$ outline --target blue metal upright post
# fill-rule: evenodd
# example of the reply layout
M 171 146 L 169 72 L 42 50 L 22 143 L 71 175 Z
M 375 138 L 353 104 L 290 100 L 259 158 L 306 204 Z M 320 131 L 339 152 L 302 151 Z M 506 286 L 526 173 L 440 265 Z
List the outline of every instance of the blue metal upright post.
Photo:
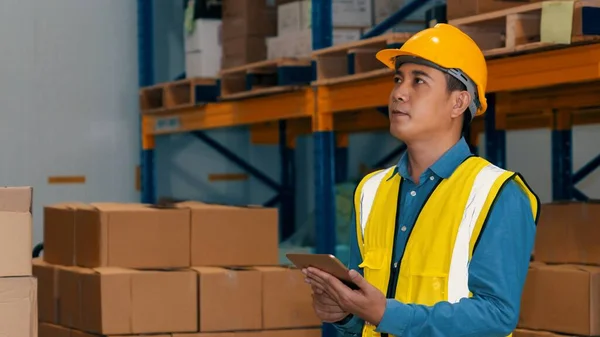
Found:
M 281 214 L 279 219 L 280 223 L 280 240 L 283 241 L 289 238 L 295 232 L 295 170 L 294 151 L 288 146 L 287 125 L 287 121 L 283 120 L 279 120 L 279 147 L 281 162 L 281 181 L 280 196 L 281 200 L 280 207 Z
M 316 211 L 316 250 L 320 253 L 335 253 L 335 247 L 336 243 L 335 234 L 335 205 L 334 201 L 335 163 L 335 136 L 333 130 L 325 126 L 321 126 L 313 132 L 314 144 L 316 201 L 315 205 Z M 328 47 L 332 45 L 332 0 L 312 0 L 312 30 L 313 50 L 316 50 Z
M 138 12 L 138 47 L 139 87 L 151 86 L 154 82 L 153 33 L 152 19 L 153 15 L 152 0 L 137 0 Z M 154 166 L 154 143 L 142 139 L 141 144 L 141 203 L 156 203 Z M 142 125 L 140 120 L 140 126 Z
M 335 185 L 335 145 L 336 141 L 332 123 L 332 116 L 328 116 L 328 121 L 321 121 L 317 111 L 313 125 L 317 126 L 313 128 L 315 171 L 315 213 L 316 252 L 321 253 L 335 254 L 336 238 L 335 199 L 334 189 Z M 332 46 L 332 25 L 333 21 L 332 0 L 312 0 L 312 35 L 313 51 Z M 322 337 L 334 337 L 338 334 L 334 327 L 329 324 L 323 324 Z
M 495 165 L 502 168 L 506 168 L 506 137 L 504 128 L 499 128 L 496 124 L 495 94 L 491 93 L 486 95 L 488 106 L 487 110 L 484 116 L 485 128 L 485 134 L 486 142 L 485 146 L 486 150 L 486 157 Z

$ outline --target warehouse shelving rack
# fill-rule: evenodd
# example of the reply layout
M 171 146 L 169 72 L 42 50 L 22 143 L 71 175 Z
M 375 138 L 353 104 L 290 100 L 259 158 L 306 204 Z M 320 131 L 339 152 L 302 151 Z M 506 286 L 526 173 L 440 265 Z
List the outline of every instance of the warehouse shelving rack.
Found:
M 278 124 L 283 157 L 290 154 L 287 149 L 286 125 L 302 129 L 298 133 L 312 132 L 314 142 L 315 196 L 317 241 L 316 251 L 322 253 L 335 253 L 335 224 L 334 186 L 336 181 L 336 165 L 343 168 L 345 163 L 335 163 L 345 156 L 336 145 L 345 134 L 357 131 L 387 128 L 387 120 L 370 117 L 374 110 L 386 113 L 389 92 L 393 84 L 390 72 L 380 72 L 379 75 L 355 81 L 326 85 L 311 85 L 297 91 L 255 98 L 214 103 L 142 117 L 141 193 L 143 202 L 155 203 L 154 162 L 154 137 L 164 134 L 179 132 L 189 132 L 210 143 L 226 156 L 280 192 L 265 205 L 274 205 L 280 198 L 284 206 L 286 201 L 293 200 L 293 178 L 288 173 L 293 165 L 288 158 L 282 158 L 283 184 L 277 184 L 207 137 L 202 131 L 210 129 L 270 122 Z M 572 127 L 576 125 L 600 123 L 600 49 L 600 44 L 585 44 L 488 60 L 488 110 L 483 118 L 477 118 L 472 126 L 474 136 L 484 130 L 486 137 L 486 157 L 500 167 L 506 167 L 506 130 L 548 128 L 552 130 L 552 168 L 553 200 L 588 199 L 574 186 L 600 165 L 600 154 L 574 174 L 572 167 Z M 151 4 L 147 1 L 139 0 L 140 58 L 140 87 L 153 85 Z M 313 46 L 314 50 L 330 47 L 332 37 L 331 0 L 313 0 L 312 12 Z M 381 33 L 426 2 L 413 1 L 364 36 L 370 37 Z M 358 112 L 364 113 L 363 118 L 343 118 Z M 400 147 L 381 162 L 388 160 L 402 151 Z M 160 120 L 169 127 L 161 129 L 154 128 Z M 476 138 L 472 138 L 471 143 L 477 143 Z

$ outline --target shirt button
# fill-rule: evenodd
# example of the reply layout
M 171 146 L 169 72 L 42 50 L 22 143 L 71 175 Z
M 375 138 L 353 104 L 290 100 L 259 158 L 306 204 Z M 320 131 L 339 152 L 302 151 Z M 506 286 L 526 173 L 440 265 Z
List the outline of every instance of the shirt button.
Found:
M 432 181 L 435 179 L 434 176 L 430 176 L 429 180 L 430 179 Z
M 405 232 L 407 230 L 406 226 L 402 226 L 401 229 L 401 231 Z
M 416 196 L 416 192 L 415 191 L 412 191 L 410 192 L 411 196 L 414 196 L 412 197 Z

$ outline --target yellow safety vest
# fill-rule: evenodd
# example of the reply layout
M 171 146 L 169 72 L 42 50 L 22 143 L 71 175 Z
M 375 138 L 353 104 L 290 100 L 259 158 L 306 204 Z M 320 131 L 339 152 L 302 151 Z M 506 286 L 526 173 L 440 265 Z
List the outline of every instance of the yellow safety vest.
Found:
M 462 298 L 473 296 L 468 289 L 468 268 L 475 244 L 492 205 L 502 186 L 511 179 L 517 182 L 529 197 L 534 218 L 537 222 L 539 203 L 537 197 L 518 174 L 501 169 L 475 155 L 463 161 L 449 178 L 441 181 L 428 198 L 420 212 L 411 232 L 400 264 L 392 260 L 397 227 L 398 196 L 402 179 L 399 174 L 394 174 L 394 167 L 374 172 L 368 175 L 359 183 L 354 198 L 358 244 L 363 262 L 358 266 L 363 268 L 365 279 L 389 297 L 403 302 L 431 306 L 440 301 L 457 302 Z M 361 336 L 368 337 L 380 336 L 373 325 L 366 323 Z

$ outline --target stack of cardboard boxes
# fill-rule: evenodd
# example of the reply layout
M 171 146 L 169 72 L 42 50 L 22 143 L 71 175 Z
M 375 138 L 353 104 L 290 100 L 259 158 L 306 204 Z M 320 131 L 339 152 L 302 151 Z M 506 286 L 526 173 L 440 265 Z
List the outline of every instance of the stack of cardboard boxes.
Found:
M 447 0 L 447 11 L 446 16 L 448 20 L 450 20 L 487 13 L 523 5 L 529 3 L 543 1 L 541 0 Z
M 195 202 L 184 202 L 165 207 L 157 207 L 135 204 L 86 204 L 72 203 L 47 206 L 44 211 L 44 257 L 34 261 L 34 274 L 38 277 L 39 287 L 40 337 L 61 336 L 79 337 L 116 335 L 131 336 L 150 334 L 178 337 L 212 336 L 217 337 L 320 337 L 320 322 L 312 310 L 310 290 L 300 271 L 278 265 L 278 232 L 277 209 L 212 205 Z
M 297 1 L 287 1 L 277 6 L 277 36 L 267 38 L 267 54 L 269 59 L 284 57 L 310 57 L 312 50 L 312 36 L 311 21 L 312 13 L 311 0 L 301 0 Z M 372 6 L 370 0 L 340 1 L 333 0 L 332 5 L 333 18 L 332 45 L 359 40 L 363 29 L 371 26 Z
M 186 76 L 189 78 L 212 78 L 217 77 L 221 64 L 222 51 L 221 42 L 221 29 L 222 5 L 221 1 L 207 0 L 194 0 L 186 3 L 185 16 L 186 23 L 184 27 L 185 62 Z
M 224 69 L 243 65 L 254 62 L 261 61 L 266 59 L 266 38 L 272 36 L 276 35 L 277 14 L 276 7 L 272 1 L 258 0 L 223 0 L 223 23 L 222 28 L 223 54 L 221 67 Z
M 205 10 L 196 10 L 193 18 L 185 28 L 186 77 L 191 78 L 198 77 L 211 78 L 218 77 L 219 70 L 236 67 L 259 61 L 284 57 L 310 57 L 312 50 L 312 40 L 311 19 L 312 13 L 310 0 L 226 0 L 214 2 L 206 0 L 202 1 L 198 0 L 195 5 Z M 365 31 L 374 25 L 379 23 L 404 5 L 407 0 L 332 0 L 333 21 L 332 44 L 336 45 L 341 43 L 358 40 Z
M 28 187 L 15 187 L 7 188 L 0 188 L 0 316 L 0 336 L 7 337 L 37 337 L 38 320 L 37 313 L 37 280 L 32 275 L 31 250 L 32 244 L 32 216 L 31 212 L 32 198 L 32 189 Z
M 534 260 L 531 264 L 524 290 L 518 330 L 514 333 L 514 337 L 589 336 L 600 336 L 600 246 L 598 242 L 600 238 L 600 203 L 570 203 L 553 203 L 543 205 L 537 231 Z

